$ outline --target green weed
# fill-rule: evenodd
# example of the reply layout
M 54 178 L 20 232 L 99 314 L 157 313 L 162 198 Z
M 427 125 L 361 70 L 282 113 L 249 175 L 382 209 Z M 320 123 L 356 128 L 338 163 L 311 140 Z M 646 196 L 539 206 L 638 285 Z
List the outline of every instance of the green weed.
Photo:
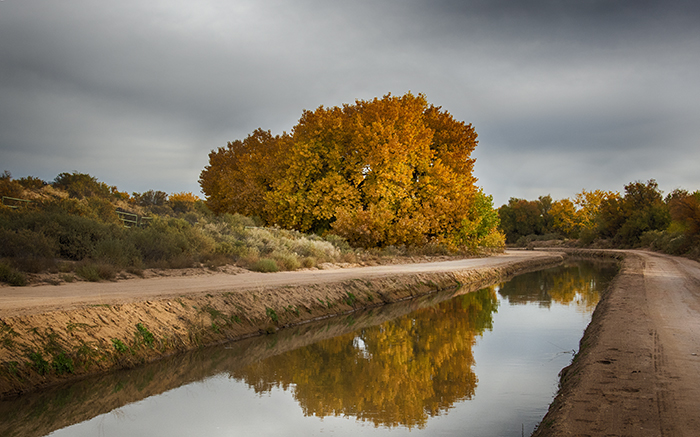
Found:
M 94 347 L 92 347 L 88 344 L 81 340 L 81 345 L 76 348 L 76 356 L 79 362 L 81 362 L 86 370 L 90 364 L 94 363 L 99 355 L 98 350 Z
M 208 306 L 204 308 L 203 307 L 203 311 L 209 313 L 212 319 L 212 320 L 216 320 L 218 318 L 224 318 L 224 316 L 222 312 L 212 307 Z
M 17 332 L 13 330 L 13 328 L 7 325 L 3 325 L 0 329 L 0 335 L 2 335 L 2 344 L 5 348 L 10 349 L 14 347 L 14 342 L 13 337 L 20 336 Z
M 19 368 L 18 370 L 19 363 L 16 361 L 10 361 L 6 363 L 7 369 L 7 370 L 10 374 L 14 376 L 18 376 L 18 374 Z
M 45 375 L 50 369 L 49 362 L 45 360 L 40 352 L 33 352 L 29 354 L 29 358 L 31 361 L 33 366 L 37 372 L 41 375 Z
M 66 373 L 74 373 L 74 364 L 72 358 L 68 357 L 64 352 L 60 352 L 58 355 L 54 356 L 52 363 L 52 367 L 58 375 Z
M 271 320 L 276 323 L 278 322 L 278 316 L 275 311 L 272 308 L 266 307 L 266 313 L 268 317 L 270 317 Z
M 136 335 L 138 341 L 139 337 L 147 346 L 152 348 L 154 343 L 155 339 L 154 335 L 141 323 L 137 323 L 136 326 L 137 330 Z
M 123 353 L 127 352 L 130 349 L 120 340 L 112 337 L 111 341 L 114 347 L 118 352 Z
M 284 307 L 284 308 L 286 312 L 290 312 L 296 314 L 294 315 L 299 316 L 299 311 L 298 307 L 291 305 Z

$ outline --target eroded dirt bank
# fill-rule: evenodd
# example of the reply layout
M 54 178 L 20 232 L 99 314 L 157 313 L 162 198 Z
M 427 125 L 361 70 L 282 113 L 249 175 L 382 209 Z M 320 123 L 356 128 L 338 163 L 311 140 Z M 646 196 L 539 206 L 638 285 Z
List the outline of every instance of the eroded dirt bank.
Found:
M 625 252 L 621 271 L 595 310 L 592 320 L 581 341 L 579 352 L 572 365 L 562 371 L 561 389 L 534 436 L 696 436 L 700 431 L 700 297 L 700 264 L 687 259 L 640 251 Z
M 342 314 L 362 308 L 377 306 L 468 284 L 468 289 L 477 289 L 518 273 L 561 263 L 563 254 L 552 252 L 516 251 L 493 257 L 433 263 L 398 265 L 326 271 L 289 272 L 274 274 L 215 275 L 197 278 L 166 278 L 95 284 L 86 283 L 22 288 L 0 287 L 0 398 L 82 376 L 131 367 L 204 346 L 266 333 L 315 319 Z

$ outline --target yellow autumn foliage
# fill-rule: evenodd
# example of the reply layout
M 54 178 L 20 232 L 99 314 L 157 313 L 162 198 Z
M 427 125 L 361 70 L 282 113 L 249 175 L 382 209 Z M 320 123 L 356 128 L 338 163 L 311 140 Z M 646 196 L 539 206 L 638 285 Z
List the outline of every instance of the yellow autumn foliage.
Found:
M 306 232 L 334 232 L 357 246 L 418 245 L 433 243 L 460 246 L 465 217 L 475 212 L 474 203 L 480 194 L 472 174 L 474 159 L 470 156 L 477 144 L 477 134 L 471 125 L 456 120 L 447 112 L 427 103 L 425 96 L 408 93 L 399 97 L 391 95 L 331 108 L 320 107 L 314 111 L 305 111 L 291 133 L 275 136 L 259 129 L 242 141 L 235 141 L 210 153 L 209 164 L 201 174 L 200 181 L 208 206 L 216 213 L 232 212 L 260 217 L 265 223 Z M 489 240 L 499 244 L 497 224 L 490 221 Z

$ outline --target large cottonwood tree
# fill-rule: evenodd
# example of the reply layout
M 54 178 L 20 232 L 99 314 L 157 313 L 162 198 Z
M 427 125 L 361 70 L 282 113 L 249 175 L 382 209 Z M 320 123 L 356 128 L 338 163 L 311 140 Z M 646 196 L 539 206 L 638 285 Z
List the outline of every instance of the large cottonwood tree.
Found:
M 291 133 L 276 136 L 259 129 L 244 140 L 231 142 L 228 146 L 211 152 L 209 164 L 201 174 L 200 182 L 210 208 L 218 213 L 234 212 L 261 217 L 267 224 L 307 231 L 337 233 L 357 246 L 418 245 L 432 242 L 456 246 L 501 245 L 503 241 L 491 214 L 487 220 L 480 220 L 480 215 L 492 211 L 491 199 L 476 187 L 471 154 L 477 145 L 477 134 L 471 125 L 454 119 L 448 112 L 429 104 L 424 96 L 409 93 L 402 96 L 387 96 L 331 108 L 320 107 L 314 111 L 305 111 Z

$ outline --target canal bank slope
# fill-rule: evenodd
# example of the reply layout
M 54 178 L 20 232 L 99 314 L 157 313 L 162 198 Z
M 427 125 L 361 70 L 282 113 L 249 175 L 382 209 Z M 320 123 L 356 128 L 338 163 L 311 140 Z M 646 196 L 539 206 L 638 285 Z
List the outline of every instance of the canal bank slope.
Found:
M 700 431 L 700 263 L 686 259 L 642 251 L 624 251 L 624 258 L 621 271 L 595 310 L 592 320 L 582 339 L 579 352 L 571 366 L 563 370 L 560 391 L 534 436 L 696 436 Z M 587 252 L 572 251 L 578 256 Z
M 461 288 L 459 293 L 478 289 L 526 271 L 540 269 L 560 263 L 564 256 L 556 252 L 509 251 L 501 255 L 484 258 L 428 263 L 263 274 L 253 272 L 235 275 L 219 274 L 195 277 L 139 279 L 109 283 L 76 283 L 58 286 L 0 287 L 0 398 L 87 375 L 132 367 L 177 353 L 227 341 L 274 332 L 281 328 L 444 290 Z

